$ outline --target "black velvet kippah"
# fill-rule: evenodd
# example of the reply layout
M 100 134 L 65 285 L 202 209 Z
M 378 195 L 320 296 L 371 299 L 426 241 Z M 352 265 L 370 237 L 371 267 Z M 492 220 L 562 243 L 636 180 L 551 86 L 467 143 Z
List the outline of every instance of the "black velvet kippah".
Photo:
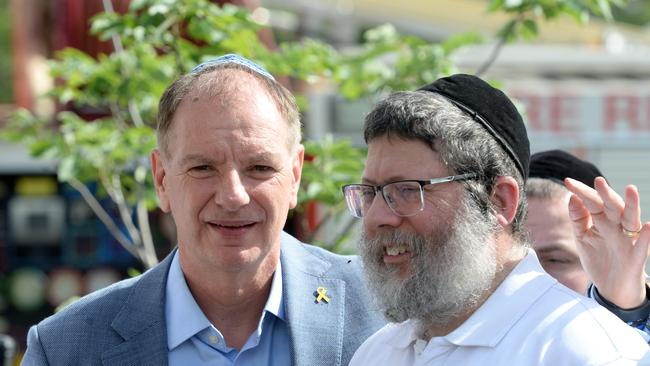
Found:
M 512 102 L 503 92 L 493 87 L 478 77 L 465 74 L 457 74 L 447 77 L 441 78 L 419 89 L 436 93 L 441 95 L 469 115 L 483 126 L 497 141 L 514 161 L 524 180 L 527 180 L 530 155 L 529 142 L 525 126 L 521 116 Z
M 571 178 L 579 181 L 593 188 L 595 178 L 603 175 L 600 171 L 594 164 L 580 159 L 567 152 L 560 150 L 550 150 L 532 154 L 530 162 L 530 177 L 558 180 L 562 185 L 564 178 Z

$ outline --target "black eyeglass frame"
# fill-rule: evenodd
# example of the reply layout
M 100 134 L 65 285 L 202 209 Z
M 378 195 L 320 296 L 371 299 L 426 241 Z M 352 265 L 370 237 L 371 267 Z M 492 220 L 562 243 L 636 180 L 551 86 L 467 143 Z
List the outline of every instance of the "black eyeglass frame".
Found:
M 373 185 L 360 183 L 343 185 L 342 190 L 348 209 L 352 216 L 359 218 L 363 218 L 364 214 L 359 211 L 358 216 L 356 213 L 357 211 L 353 208 L 346 192 L 351 187 L 368 187 L 372 188 L 376 198 L 377 192 L 381 193 L 381 197 L 394 214 L 401 217 L 408 217 L 413 216 L 424 210 L 424 187 L 428 185 L 433 185 L 443 183 L 473 179 L 478 177 L 478 173 L 465 173 L 467 174 L 454 175 L 426 180 L 416 180 L 412 179 L 389 182 L 382 185 Z M 406 215 L 398 213 L 386 197 L 383 190 L 386 186 L 398 183 L 403 183 L 406 182 L 414 182 L 419 184 L 420 188 L 420 208 L 411 214 Z

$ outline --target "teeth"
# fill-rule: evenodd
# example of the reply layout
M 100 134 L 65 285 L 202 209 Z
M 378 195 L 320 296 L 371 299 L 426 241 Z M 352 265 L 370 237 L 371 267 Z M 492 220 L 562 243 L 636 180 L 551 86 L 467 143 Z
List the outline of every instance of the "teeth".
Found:
M 403 253 L 407 251 L 407 246 L 403 244 L 399 245 L 398 245 L 387 247 L 386 248 L 386 254 L 391 256 L 395 256 Z

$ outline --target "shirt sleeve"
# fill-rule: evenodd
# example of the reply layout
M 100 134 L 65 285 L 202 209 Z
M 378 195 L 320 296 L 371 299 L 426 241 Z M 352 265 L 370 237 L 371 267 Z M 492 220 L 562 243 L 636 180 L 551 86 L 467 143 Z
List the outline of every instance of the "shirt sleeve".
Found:
M 602 296 L 594 285 L 590 284 L 587 290 L 587 296 L 593 299 L 608 310 L 637 331 L 649 344 L 650 342 L 650 289 L 646 283 L 646 298 L 643 304 L 635 308 L 628 309 L 624 309 L 609 301 Z

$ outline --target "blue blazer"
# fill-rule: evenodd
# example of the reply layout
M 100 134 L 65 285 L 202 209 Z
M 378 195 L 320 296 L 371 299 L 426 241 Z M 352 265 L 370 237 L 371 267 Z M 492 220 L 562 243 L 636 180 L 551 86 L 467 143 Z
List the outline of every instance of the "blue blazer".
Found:
M 28 347 L 21 365 L 167 365 L 168 355 L 164 302 L 167 276 L 173 255 L 169 255 L 163 262 L 140 276 L 125 280 L 88 295 L 31 328 L 28 335 Z M 384 324 L 381 314 L 372 303 L 363 280 L 359 258 L 352 256 L 340 256 L 301 242 L 287 234 L 282 233 L 281 256 L 283 276 L 283 293 L 289 333 L 292 365 L 347 365 L 354 352 L 366 338 Z M 317 302 L 315 294 L 318 287 L 324 287 L 331 302 Z

